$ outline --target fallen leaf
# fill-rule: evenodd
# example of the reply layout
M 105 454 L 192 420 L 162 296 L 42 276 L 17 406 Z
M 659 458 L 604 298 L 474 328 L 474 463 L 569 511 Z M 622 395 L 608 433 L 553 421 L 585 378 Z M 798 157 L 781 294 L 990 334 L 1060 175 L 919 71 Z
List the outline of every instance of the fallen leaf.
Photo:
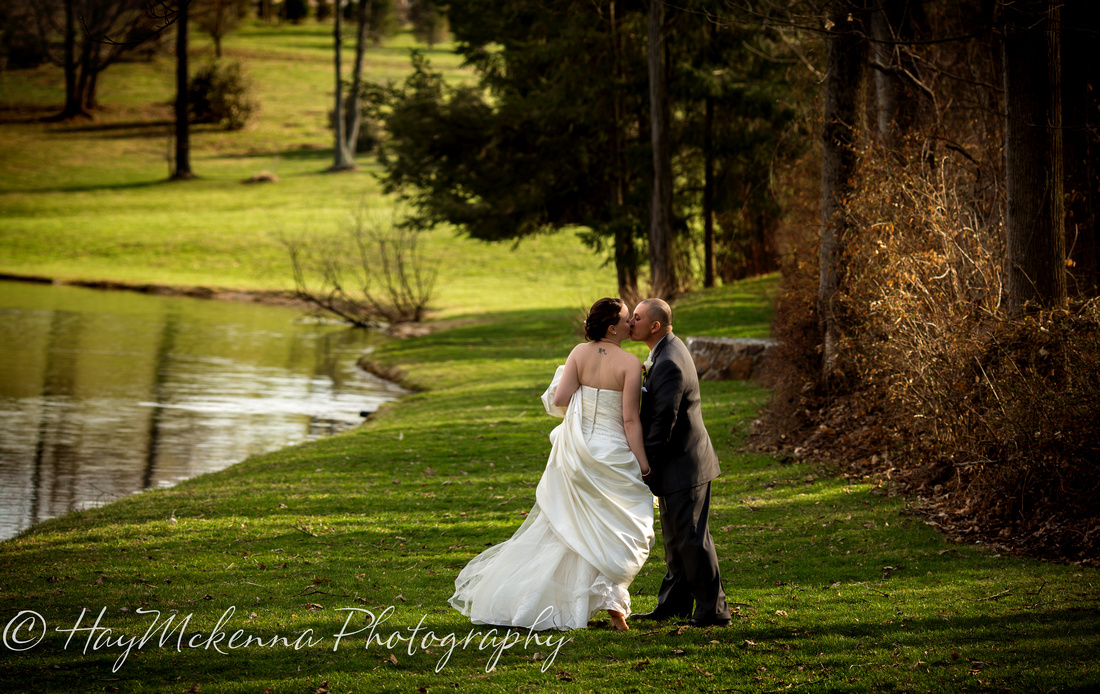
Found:
M 647 659 L 643 659 L 638 661 L 632 669 L 636 670 L 640 670 L 649 665 L 650 661 Z
M 393 653 L 390 653 L 387 659 L 391 664 L 395 665 L 399 664 L 397 659 Z
M 563 670 L 558 672 L 558 679 L 562 681 L 573 681 L 573 675 Z

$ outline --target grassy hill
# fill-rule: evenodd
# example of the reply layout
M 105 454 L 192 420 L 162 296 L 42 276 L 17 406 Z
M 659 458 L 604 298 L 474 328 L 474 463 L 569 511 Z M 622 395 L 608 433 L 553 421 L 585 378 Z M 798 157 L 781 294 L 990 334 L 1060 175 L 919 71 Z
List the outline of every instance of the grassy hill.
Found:
M 238 60 L 251 78 L 262 110 L 258 120 L 242 132 L 227 132 L 199 125 L 192 134 L 192 165 L 199 179 L 185 182 L 167 181 L 174 149 L 171 102 L 174 97 L 174 62 L 168 58 L 114 65 L 101 75 L 100 109 L 93 121 L 43 122 L 39 119 L 60 109 L 63 77 L 55 67 L 0 73 L 0 137 L 6 143 L 0 156 L 0 274 L 133 284 L 215 287 L 255 291 L 291 289 L 293 284 L 288 257 L 279 236 L 336 233 L 360 206 L 387 214 L 394 202 L 381 194 L 372 157 L 359 156 L 360 171 L 337 174 L 324 173 L 332 161 L 332 137 L 326 126 L 332 105 L 331 27 L 310 22 L 299 26 L 249 25 L 225 40 L 225 59 Z M 527 240 L 517 246 L 472 241 L 442 228 L 427 235 L 426 251 L 441 262 L 435 305 L 444 314 L 525 306 L 584 306 L 615 289 L 614 270 L 568 231 Z M 399 80 L 410 70 L 409 51 L 418 47 L 452 80 L 472 79 L 445 45 L 428 50 L 404 35 L 367 53 L 367 76 L 374 81 Z M 276 174 L 280 182 L 248 185 L 241 182 L 262 170 Z M 193 68 L 210 59 L 213 49 L 199 41 L 194 49 Z

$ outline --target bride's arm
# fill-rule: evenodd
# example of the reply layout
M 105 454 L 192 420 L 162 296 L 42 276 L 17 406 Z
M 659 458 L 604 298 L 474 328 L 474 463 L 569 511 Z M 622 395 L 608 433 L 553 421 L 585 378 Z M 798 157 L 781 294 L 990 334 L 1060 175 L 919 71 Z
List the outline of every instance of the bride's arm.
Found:
M 651 471 L 644 448 L 644 439 L 639 415 L 640 403 L 641 375 L 641 367 L 636 357 L 631 356 L 627 363 L 627 369 L 624 381 L 623 396 L 623 415 L 624 427 L 629 447 L 638 460 L 641 472 L 644 477 L 649 475 Z
M 555 393 L 553 404 L 558 407 L 567 407 L 569 404 L 574 393 L 579 387 L 579 376 L 577 366 L 577 353 L 580 345 L 576 345 L 567 359 L 562 377 Z

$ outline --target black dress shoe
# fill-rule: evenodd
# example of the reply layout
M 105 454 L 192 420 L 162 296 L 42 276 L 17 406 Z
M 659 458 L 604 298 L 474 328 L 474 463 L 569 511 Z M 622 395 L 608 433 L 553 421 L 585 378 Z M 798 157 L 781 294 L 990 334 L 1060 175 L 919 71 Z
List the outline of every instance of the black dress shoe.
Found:
M 687 623 L 688 625 L 696 627 L 705 627 L 716 626 L 720 627 L 727 626 L 731 623 L 731 618 L 708 617 L 706 618 L 691 618 Z

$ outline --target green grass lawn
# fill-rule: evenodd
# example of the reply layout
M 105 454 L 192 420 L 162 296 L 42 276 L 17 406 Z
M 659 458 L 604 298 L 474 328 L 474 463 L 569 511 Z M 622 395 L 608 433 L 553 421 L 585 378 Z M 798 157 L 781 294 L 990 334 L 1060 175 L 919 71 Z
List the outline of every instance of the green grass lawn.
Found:
M 577 337 L 574 309 L 518 309 L 383 346 L 374 357 L 408 370 L 410 379 L 432 387 L 382 409 L 356 431 L 245 461 L 227 470 L 41 524 L 0 546 L 0 608 L 11 644 L 46 633 L 31 649 L 3 654 L 0 676 L 10 690 L 151 692 L 669 691 L 1065 691 L 1100 685 L 1096 654 L 1100 639 L 1097 571 L 998 554 L 985 547 L 951 544 L 906 509 L 906 502 L 877 482 L 839 478 L 814 464 L 740 452 L 749 424 L 770 394 L 743 382 L 704 382 L 704 414 L 725 470 L 715 483 L 711 522 L 729 599 L 737 604 L 731 627 L 702 629 L 637 623 L 626 634 L 612 631 L 605 615 L 597 615 L 588 630 L 534 635 L 472 626 L 447 605 L 457 571 L 481 550 L 510 536 L 530 508 L 555 421 L 542 412 L 539 395 Z M 676 306 L 682 334 L 765 335 L 774 277 L 693 295 Z M 652 609 L 664 567 L 659 546 L 632 587 L 635 611 Z

